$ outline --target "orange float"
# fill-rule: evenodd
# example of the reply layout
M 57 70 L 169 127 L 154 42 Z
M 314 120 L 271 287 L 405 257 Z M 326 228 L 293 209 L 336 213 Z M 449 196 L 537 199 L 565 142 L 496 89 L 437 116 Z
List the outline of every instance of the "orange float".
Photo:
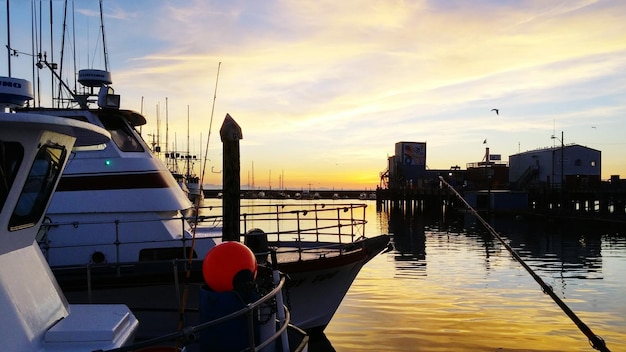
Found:
M 246 246 L 240 242 L 232 241 L 220 243 L 208 251 L 204 259 L 202 267 L 203 276 L 208 287 L 215 292 L 221 292 L 232 291 L 234 287 L 233 281 L 237 275 L 246 270 L 250 272 L 252 278 L 256 278 L 257 264 L 254 253 Z

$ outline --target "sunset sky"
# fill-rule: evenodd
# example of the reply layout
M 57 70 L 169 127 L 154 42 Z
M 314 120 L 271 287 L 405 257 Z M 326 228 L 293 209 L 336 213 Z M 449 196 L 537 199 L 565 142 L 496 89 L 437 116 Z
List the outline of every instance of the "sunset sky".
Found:
M 222 153 L 219 130 L 227 112 L 241 125 L 241 185 L 278 189 L 281 177 L 286 188 L 374 189 L 398 141 L 427 142 L 427 166 L 432 170 L 481 161 L 487 147 L 506 161 L 510 154 L 558 145 L 562 130 L 565 144 L 575 143 L 602 151 L 602 180 L 616 174 L 626 179 L 626 1 L 544 1 L 408 1 L 377 0 L 257 1 L 211 1 L 103 0 L 106 44 L 115 93 L 121 95 L 122 107 L 144 112 L 149 123 L 141 129 L 146 141 L 159 134 L 161 143 L 165 142 L 167 113 L 169 149 L 187 149 L 187 105 L 190 112 L 190 150 L 195 154 L 204 153 L 207 137 L 211 131 L 205 184 L 221 184 Z M 69 38 L 65 50 L 68 58 L 75 54 L 78 68 L 104 69 L 98 0 L 76 0 L 68 17 Z M 25 54 L 11 58 L 12 76 L 33 80 L 31 37 L 31 0 L 11 0 L 11 47 Z M 51 52 L 49 42 L 48 1 L 44 1 L 43 47 L 59 61 L 64 1 L 53 0 L 55 48 Z M 6 0 L 0 2 L 2 48 L 6 43 Z M 7 75 L 7 54 L 0 55 L 0 75 Z M 75 66 L 67 59 L 64 77 L 71 77 Z M 211 120 L 218 66 L 221 61 L 212 125 Z

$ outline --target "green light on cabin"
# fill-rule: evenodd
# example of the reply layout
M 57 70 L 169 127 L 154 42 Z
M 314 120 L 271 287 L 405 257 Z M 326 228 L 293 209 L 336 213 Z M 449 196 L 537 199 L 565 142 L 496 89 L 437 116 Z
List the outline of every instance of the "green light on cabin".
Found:
M 112 165 L 112 161 L 108 159 L 106 161 L 105 159 L 105 164 L 106 166 L 110 166 Z

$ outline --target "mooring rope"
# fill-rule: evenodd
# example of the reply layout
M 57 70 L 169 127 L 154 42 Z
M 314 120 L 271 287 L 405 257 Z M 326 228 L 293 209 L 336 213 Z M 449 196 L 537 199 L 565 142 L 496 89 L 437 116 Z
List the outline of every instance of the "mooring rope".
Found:
M 609 352 L 609 350 L 602 338 L 594 334 L 590 328 L 555 294 L 551 286 L 545 283 L 524 261 L 517 253 L 514 249 L 509 246 L 492 226 L 480 216 L 476 210 L 448 183 L 440 175 L 439 177 L 440 181 L 451 190 L 466 207 L 483 225 L 507 250 L 526 270 L 541 287 L 544 293 L 550 296 L 553 300 L 587 337 L 589 340 L 592 347 L 597 350 L 605 352 Z

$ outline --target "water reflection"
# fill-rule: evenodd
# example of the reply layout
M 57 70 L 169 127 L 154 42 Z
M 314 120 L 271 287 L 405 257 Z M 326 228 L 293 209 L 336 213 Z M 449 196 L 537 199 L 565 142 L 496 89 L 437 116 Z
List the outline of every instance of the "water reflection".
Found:
M 376 258 L 365 266 L 326 331 L 335 351 L 440 351 L 444 350 L 467 351 L 523 350 L 544 351 L 590 351 L 586 338 L 511 255 L 470 213 L 450 212 L 443 214 L 404 213 L 398 210 L 385 210 L 371 215 L 370 224 L 376 222 L 378 232 L 391 234 L 395 250 Z M 506 216 L 491 218 L 490 223 L 531 268 L 599 335 L 603 337 L 611 350 L 626 350 L 626 272 L 626 240 L 622 227 L 577 224 L 571 221 L 561 222 Z
M 423 218 L 407 217 L 402 211 L 394 211 L 389 214 L 388 231 L 392 236 L 392 240 L 395 250 L 393 255 L 396 262 L 397 275 L 402 276 L 406 271 L 409 276 L 416 276 L 425 275 L 426 260 L 424 260 L 426 256 L 426 251 L 425 222 Z
M 548 222 L 536 219 L 522 219 L 510 216 L 503 216 L 490 219 L 490 224 L 527 263 L 539 273 L 553 277 L 585 279 L 602 279 L 602 241 L 604 230 L 596 228 L 586 228 L 571 222 Z M 465 223 L 476 223 L 475 219 L 468 215 Z M 488 233 L 484 228 L 474 227 L 474 231 Z
M 591 351 L 586 338 L 497 240 L 493 238 L 471 214 L 460 212 L 407 214 L 396 210 L 376 211 L 374 202 L 368 202 L 366 234 L 391 233 L 395 250 L 376 257 L 362 269 L 324 334 L 311 336 L 309 351 L 351 352 L 360 351 Z M 593 331 L 603 337 L 612 351 L 626 351 L 626 240 L 624 225 L 612 225 L 499 216 L 490 219 L 490 223 L 519 254 Z
M 491 217 L 490 224 L 525 261 L 537 271 L 551 277 L 586 279 L 602 279 L 602 248 L 603 238 L 609 239 L 620 235 L 609 227 L 591 227 L 569 222 L 544 221 L 540 219 L 525 219 L 513 216 Z M 437 243 L 450 242 L 455 238 L 469 248 L 481 247 L 486 260 L 484 269 L 489 270 L 490 266 L 489 258 L 494 255 L 505 255 L 504 249 L 472 214 L 464 212 L 452 212 L 445 214 L 405 214 L 401 209 L 379 214 L 379 221 L 388 218 L 388 232 L 393 235 L 394 253 L 398 275 L 423 276 L 427 265 L 427 242 L 432 241 Z

